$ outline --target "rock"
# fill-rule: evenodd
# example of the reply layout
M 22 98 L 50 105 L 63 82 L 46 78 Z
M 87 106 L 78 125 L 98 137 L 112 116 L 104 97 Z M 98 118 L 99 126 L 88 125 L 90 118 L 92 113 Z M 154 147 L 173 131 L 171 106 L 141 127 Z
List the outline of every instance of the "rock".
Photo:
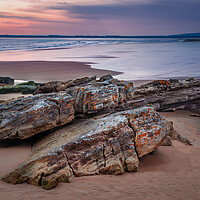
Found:
M 39 95 L 31 96 L 26 98 L 22 98 L 6 103 L 0 105 L 0 140 L 19 138 L 20 139 L 24 139 L 41 132 L 60 126 L 69 122 L 74 118 L 73 99 L 71 96 L 61 92 L 59 93 L 53 93 L 46 95 Z
M 172 144 L 171 139 L 169 135 L 168 134 L 162 144 L 162 146 L 171 146 Z
M 16 84 L 18 85 L 6 85 L 0 88 L 0 94 L 15 93 L 29 94 L 33 94 L 33 93 L 35 90 L 36 86 L 34 85 Z
M 78 120 L 71 124 L 51 133 L 36 143 L 33 147 L 31 156 L 15 170 L 2 178 L 3 181 L 14 184 L 26 182 L 34 185 L 38 185 L 45 189 L 49 189 L 56 186 L 60 182 L 70 182 L 74 176 L 81 176 L 99 174 L 121 174 L 127 171 L 132 172 L 138 170 L 139 161 L 138 157 L 141 157 L 155 150 L 160 146 L 166 135 L 166 128 L 161 116 L 154 110 L 151 108 L 145 107 L 143 108 L 116 113 L 103 118 L 93 119 Z
M 152 106 L 158 111 L 173 111 L 177 109 L 180 109 L 189 110 L 193 112 L 200 114 L 200 79 L 179 80 L 175 80 L 171 79 L 172 80 L 166 81 L 162 80 L 154 81 L 150 83 L 143 85 L 139 87 L 135 88 L 135 94 L 133 98 L 129 101 L 127 103 L 127 107 L 134 108 L 142 106 Z
M 94 113 L 100 110 L 107 108 L 107 109 L 111 108 L 116 107 L 121 103 L 127 100 L 132 98 L 134 94 L 134 90 L 133 83 L 128 82 L 124 81 L 119 81 L 115 79 L 112 79 L 112 80 L 101 82 L 90 83 L 84 86 L 82 85 L 66 89 L 66 92 L 72 96 L 75 100 L 75 111 L 78 113 Z
M 35 94 L 41 94 L 56 92 L 63 91 L 68 88 L 80 85 L 86 84 L 88 83 L 96 80 L 96 76 L 92 77 L 85 77 L 80 79 L 65 81 L 53 81 L 43 84 L 38 85 L 34 93 Z
M 75 99 L 74 103 L 75 107 L 75 111 L 78 113 L 94 113 L 105 108 L 109 108 L 118 106 L 119 98 L 119 93 L 118 88 L 116 85 L 110 84 L 108 85 L 96 85 L 78 86 L 70 88 L 65 91 L 69 94 Z
M 192 147 L 192 144 L 189 140 L 188 138 L 184 137 L 183 137 L 179 135 L 177 138 L 177 140 L 187 145 L 191 145 Z
M 14 83 L 14 79 L 9 77 L 0 77 L 0 85 L 13 85 Z
M 102 82 L 109 80 L 112 80 L 113 79 L 112 75 L 108 74 L 109 75 L 105 75 L 101 77 L 100 77 L 99 81 Z
M 34 93 L 34 94 L 43 93 L 56 92 L 64 90 L 69 94 L 75 99 L 75 111 L 78 113 L 95 113 L 100 110 L 107 108 L 107 109 L 111 108 L 116 107 L 120 104 L 134 97 L 134 88 L 132 82 L 122 81 L 115 79 L 110 75 L 106 75 L 101 77 L 99 81 L 96 80 L 96 77 L 77 79 L 73 81 L 64 82 L 56 81 L 47 83 L 38 87 Z
M 167 135 L 164 141 L 163 140 L 162 146 L 171 146 L 172 144 L 171 140 L 176 140 L 188 145 L 192 145 L 192 143 L 190 142 L 188 138 L 184 137 L 183 137 L 179 134 L 178 133 L 174 128 L 173 126 L 173 122 L 171 121 L 166 121 L 165 119 L 165 124 L 167 131 Z
M 154 151 L 161 145 L 165 138 L 167 131 L 163 120 L 161 115 L 158 113 L 152 108 L 146 107 L 141 108 L 137 109 L 127 112 L 130 125 L 132 127 L 136 134 L 135 140 L 135 144 L 138 157 L 141 157 L 149 153 Z

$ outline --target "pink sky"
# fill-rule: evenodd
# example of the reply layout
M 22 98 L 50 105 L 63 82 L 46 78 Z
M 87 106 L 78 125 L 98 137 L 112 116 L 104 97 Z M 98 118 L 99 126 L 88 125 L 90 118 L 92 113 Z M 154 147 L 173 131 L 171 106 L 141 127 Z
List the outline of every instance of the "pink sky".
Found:
M 170 34 L 186 32 L 200 32 L 200 1 L 198 0 L 115 0 L 103 0 L 99 1 L 95 0 L 16 0 L 7 0 L 1 2 L 0 11 L 0 34 L 56 34 L 75 35 L 80 34 L 87 35 L 101 35 L 110 34 L 133 35 L 164 34 Z

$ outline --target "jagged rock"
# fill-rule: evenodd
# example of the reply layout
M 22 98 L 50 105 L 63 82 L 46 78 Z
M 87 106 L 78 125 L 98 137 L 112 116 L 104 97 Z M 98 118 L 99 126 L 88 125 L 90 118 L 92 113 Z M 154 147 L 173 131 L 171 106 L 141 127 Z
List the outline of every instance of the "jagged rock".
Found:
M 20 139 L 24 139 L 41 132 L 60 126 L 69 122 L 74 118 L 73 100 L 71 96 L 61 92 L 60 93 L 42 94 L 37 95 L 19 99 L 6 103 L 0 105 L 0 140 L 19 138 Z
M 112 75 L 108 74 L 109 75 L 105 75 L 101 77 L 100 77 L 99 81 L 102 82 L 109 80 L 112 80 L 113 79 Z
M 107 108 L 117 107 L 119 104 L 127 100 L 132 98 L 134 94 L 134 90 L 133 83 L 128 82 L 124 81 L 119 81 L 115 79 L 111 79 L 103 82 L 100 82 L 90 83 L 84 86 L 78 86 L 69 88 L 65 91 L 69 94 L 75 99 L 75 111 L 79 113 L 94 113 L 100 110 Z
M 92 77 L 85 77 L 80 79 L 65 81 L 53 81 L 43 84 L 38 85 L 34 93 L 35 94 L 39 94 L 44 93 L 42 94 L 49 93 L 63 91 L 68 88 L 80 85 L 86 84 L 92 81 L 96 80 L 96 76 Z
M 167 135 L 169 135 L 169 136 L 172 140 L 176 140 L 177 139 L 179 135 L 177 131 L 175 130 L 173 126 L 173 122 L 171 121 L 165 121 L 165 125 L 167 129 Z
M 9 77 L 0 77 L 0 85 L 13 85 L 14 83 L 14 79 Z
M 164 140 L 167 132 L 164 122 L 160 114 L 156 112 L 153 108 L 148 107 L 144 107 L 142 108 L 141 108 L 125 112 L 128 117 L 130 125 L 135 132 L 136 132 L 135 143 L 136 148 L 138 157 L 141 157 L 151 152 L 152 152 L 160 146 Z
M 200 79 L 191 79 L 189 80 L 173 80 L 165 81 L 160 80 L 156 82 L 156 81 L 143 85 L 137 88 L 135 88 L 135 94 L 133 98 L 129 101 L 127 103 L 127 107 L 135 108 L 137 107 L 149 105 L 153 106 L 156 110 L 161 111 L 172 111 L 178 109 L 184 109 L 189 110 L 193 112 L 200 113 Z
M 189 141 L 189 139 L 185 137 L 183 137 L 179 135 L 177 139 L 179 141 L 187 145 L 191 145 L 192 147 L 192 143 Z
M 96 77 L 77 79 L 73 81 L 64 82 L 58 81 L 50 82 L 39 86 L 33 94 L 42 93 L 56 92 L 65 90 L 69 94 L 75 99 L 75 111 L 81 113 L 94 113 L 100 110 L 107 108 L 117 107 L 121 103 L 133 98 L 134 94 L 134 88 L 132 82 L 122 81 L 115 79 L 110 75 L 105 75 L 100 78 L 100 80 L 96 80 Z
M 165 139 L 162 143 L 162 146 L 171 146 L 172 144 L 171 139 L 169 135 L 167 135 Z
M 31 155 L 24 163 L 19 166 L 12 172 L 2 178 L 3 181 L 14 184 L 26 182 L 34 185 L 38 185 L 45 189 L 49 189 L 56 186 L 60 182 L 70 182 L 73 176 L 79 176 L 99 174 L 121 174 L 125 171 L 137 171 L 139 162 L 138 158 L 156 149 L 160 146 L 166 135 L 166 128 L 161 116 L 151 108 L 145 107 L 140 109 L 130 110 L 113 114 L 103 118 L 97 119 L 92 119 L 78 120 L 72 124 L 61 129 L 51 133 L 35 144 Z
M 184 137 L 183 137 L 179 134 L 178 133 L 174 128 L 173 126 L 173 122 L 171 121 L 166 121 L 165 119 L 165 124 L 167 132 L 166 137 L 162 144 L 162 146 L 171 146 L 172 144 L 171 140 L 176 140 L 181 142 L 185 144 L 192 145 L 192 144 L 189 140 L 188 138 Z
M 95 85 L 95 87 L 92 83 L 92 85 L 83 86 L 79 86 L 71 88 L 65 91 L 72 96 L 75 100 L 74 102 L 75 110 L 76 112 L 81 113 L 94 113 L 105 108 L 115 107 L 118 106 L 119 98 L 119 93 L 118 88 L 117 86 L 112 84 L 104 85 Z

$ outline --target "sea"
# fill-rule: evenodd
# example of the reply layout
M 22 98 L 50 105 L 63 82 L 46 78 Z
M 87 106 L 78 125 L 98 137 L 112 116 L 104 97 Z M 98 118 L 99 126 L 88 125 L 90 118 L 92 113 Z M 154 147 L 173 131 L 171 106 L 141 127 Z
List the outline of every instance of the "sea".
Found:
M 181 78 L 187 78 L 189 77 L 200 78 L 200 42 L 185 42 L 184 39 L 178 38 L 95 38 L 90 38 L 0 38 L 0 61 L 33 61 L 37 60 L 56 61 L 77 61 L 91 63 L 91 68 L 104 69 L 122 72 L 122 74 L 116 76 L 116 78 L 126 80 L 149 80 L 158 79 Z

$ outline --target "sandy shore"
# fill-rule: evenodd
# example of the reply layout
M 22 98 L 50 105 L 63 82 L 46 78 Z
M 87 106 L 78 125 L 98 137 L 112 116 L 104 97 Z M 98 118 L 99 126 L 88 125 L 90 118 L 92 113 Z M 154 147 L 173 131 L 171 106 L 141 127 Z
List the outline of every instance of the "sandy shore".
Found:
M 81 62 L 58 61 L 5 61 L 7 62 L 0 61 L 0 68 L 1 76 L 7 76 L 20 80 L 32 80 L 38 82 L 46 82 L 55 80 L 64 81 L 65 81 L 78 78 L 94 76 L 95 74 L 98 78 L 99 77 L 106 74 L 117 75 L 121 74 L 120 72 L 116 72 L 114 71 L 97 69 L 91 68 L 91 63 Z
M 98 77 L 108 74 L 115 76 L 121 74 L 121 72 L 117 72 L 108 70 L 104 70 L 91 68 L 91 63 L 78 62 L 60 61 L 4 61 L 6 62 L 0 61 L 0 72 L 1 72 L 0 76 L 8 76 L 13 78 L 16 80 L 32 80 L 41 83 L 52 81 L 65 81 L 85 77 L 97 76 Z M 28 95 L 24 95 L 20 93 L 11 93 L 9 94 L 0 94 L 0 101 L 4 101 L 9 99 L 16 98 L 22 96 L 30 96 Z M 150 80 L 138 80 L 134 81 L 134 87 L 150 82 Z
M 198 117 L 191 116 L 193 113 L 186 111 L 178 111 L 171 113 L 160 113 L 168 120 L 173 120 L 175 129 L 183 136 L 187 136 L 194 146 L 185 145 L 177 141 L 173 141 L 173 146 L 167 147 L 161 147 L 152 155 L 147 155 L 140 160 L 140 170 L 135 173 L 127 173 L 118 176 L 106 175 L 93 176 L 74 178 L 71 183 L 61 183 L 54 189 L 47 191 L 35 186 L 27 184 L 14 185 L 5 183 L 0 180 L 0 199 L 15 200 L 30 200 L 37 199 L 52 200 L 57 199 L 62 200 L 66 199 L 71 200 L 75 200 L 105 199 L 114 200 L 118 199 L 129 200 L 135 199 L 140 200 L 148 199 L 159 200 L 161 199 L 166 200 L 170 199 L 171 200 L 195 200 L 199 199 L 200 192 L 199 188 L 200 182 L 200 122 Z M 10 147 L 0 147 L 0 176 L 2 176 L 9 172 L 13 169 L 29 155 L 31 151 L 31 145 L 23 142 L 22 144 Z

